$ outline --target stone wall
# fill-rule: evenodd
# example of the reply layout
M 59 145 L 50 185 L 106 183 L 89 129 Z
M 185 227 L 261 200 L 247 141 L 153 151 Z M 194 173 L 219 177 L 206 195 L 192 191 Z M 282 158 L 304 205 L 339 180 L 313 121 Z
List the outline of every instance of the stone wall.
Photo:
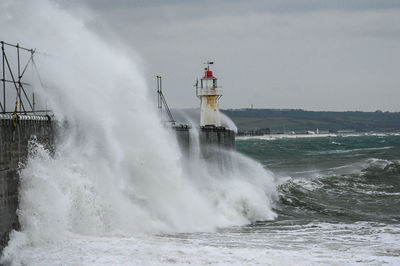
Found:
M 200 149 L 203 157 L 207 160 L 216 162 L 222 166 L 229 163 L 228 153 L 224 152 L 227 150 L 234 149 L 235 147 L 235 132 L 231 130 L 227 129 L 223 127 L 200 127 L 199 137 Z
M 217 146 L 223 148 L 229 149 L 233 149 L 235 146 L 235 132 L 231 130 L 227 129 L 223 127 L 202 127 L 200 130 L 200 144 L 203 146 L 210 146 L 215 147 Z
M 18 205 L 18 193 L 19 183 L 18 170 L 20 162 L 24 162 L 28 154 L 28 143 L 32 136 L 36 136 L 37 140 L 42 143 L 49 145 L 53 145 L 54 139 L 54 124 L 48 116 L 26 116 L 28 115 L 19 116 L 19 120 L 13 120 L 11 115 L 0 114 L 0 253 L 7 243 L 9 236 L 9 232 L 13 229 L 19 229 L 19 224 L 16 212 Z
M 175 133 L 177 137 L 178 143 L 183 152 L 187 154 L 190 154 L 191 145 L 198 143 L 200 144 L 200 148 L 204 157 L 209 157 L 209 153 L 214 153 L 215 148 L 231 149 L 235 149 L 235 132 L 231 130 L 227 129 L 223 127 L 201 127 L 198 135 L 199 141 L 191 139 L 197 134 L 190 134 L 190 131 L 195 129 L 188 127 L 174 127 Z
M 187 126 L 173 126 L 174 134 L 175 134 L 177 138 L 178 144 L 182 151 L 185 155 L 189 155 L 190 151 L 191 142 L 190 135 L 190 130 L 193 130 L 189 127 Z

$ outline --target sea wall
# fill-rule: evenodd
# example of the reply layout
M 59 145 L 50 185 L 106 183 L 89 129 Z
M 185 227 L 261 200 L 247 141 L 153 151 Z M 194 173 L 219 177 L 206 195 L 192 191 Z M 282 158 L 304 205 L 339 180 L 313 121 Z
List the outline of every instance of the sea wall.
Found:
M 0 114 L 0 253 L 7 243 L 9 238 L 10 231 L 14 229 L 18 230 L 20 226 L 17 215 L 18 201 L 19 177 L 18 172 L 20 164 L 25 162 L 28 155 L 29 141 L 34 138 L 41 143 L 53 148 L 56 128 L 56 123 L 52 121 L 50 117 L 46 116 L 21 116 L 15 121 L 11 115 L 4 115 Z M 214 154 L 213 149 L 220 147 L 226 149 L 233 149 L 235 145 L 235 132 L 224 128 L 200 128 L 198 141 L 191 139 L 198 134 L 191 134 L 191 130 L 196 130 L 186 126 L 177 126 L 172 128 L 182 150 L 189 156 L 192 143 L 200 143 L 201 150 L 205 158 L 209 157 Z
M 200 130 L 199 139 L 201 146 L 207 146 L 218 147 L 228 149 L 233 149 L 235 146 L 235 132 L 226 128 L 222 127 L 202 127 Z
M 28 142 L 35 136 L 38 142 L 52 146 L 54 141 L 54 123 L 49 116 L 35 116 L 21 115 L 17 120 L 13 119 L 12 115 L 8 115 L 0 114 L 0 254 L 9 239 L 9 232 L 13 229 L 19 229 L 19 224 L 16 212 L 18 205 L 18 197 L 19 181 L 18 170 L 20 163 L 25 162 L 28 154 Z
M 178 125 L 180 126 L 174 126 L 173 129 L 173 134 L 175 134 L 178 142 L 178 144 L 181 149 L 185 155 L 189 155 L 190 151 L 190 147 L 192 142 L 190 138 L 191 138 L 190 133 L 191 127 L 183 125 Z
M 221 166 L 225 165 L 229 163 L 228 153 L 223 152 L 226 150 L 234 149 L 235 145 L 235 132 L 231 130 L 227 129 L 223 127 L 201 127 L 199 134 L 199 140 L 200 148 L 203 158 L 215 162 Z
M 191 145 L 195 145 L 194 144 L 199 142 L 201 151 L 204 157 L 209 157 L 210 153 L 213 153 L 214 148 L 231 149 L 235 149 L 235 132 L 226 128 L 222 127 L 202 127 L 199 129 L 198 140 L 199 141 L 191 139 L 198 135 L 196 134 L 191 134 L 190 131 L 195 129 L 188 127 L 179 127 L 173 127 L 180 147 L 185 154 L 190 154 Z

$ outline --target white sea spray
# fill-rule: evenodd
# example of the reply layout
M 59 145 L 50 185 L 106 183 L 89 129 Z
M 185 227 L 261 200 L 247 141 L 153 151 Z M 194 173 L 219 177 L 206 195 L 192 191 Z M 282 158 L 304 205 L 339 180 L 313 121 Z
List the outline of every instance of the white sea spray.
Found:
M 235 152 L 222 152 L 231 162 L 222 168 L 216 163 L 210 163 L 197 156 L 186 159 L 180 151 L 174 136 L 161 125 L 148 94 L 147 86 L 135 60 L 115 48 L 90 31 L 83 20 L 58 7 L 57 2 L 41 0 L 37 1 L 4 1 L 0 5 L 2 32 L 9 40 L 36 47 L 48 55 L 37 56 L 36 61 L 45 87 L 38 90 L 39 94 L 46 99 L 61 124 L 68 122 L 58 141 L 56 152 L 52 156 L 41 144 L 33 145 L 25 168 L 21 170 L 20 203 L 18 213 L 22 231 L 12 233 L 10 243 L 4 251 L 1 263 L 26 264 L 40 247 L 52 246 L 61 248 L 73 236 L 84 242 L 88 237 L 135 237 L 143 233 L 148 234 L 176 232 L 212 231 L 219 227 L 248 224 L 257 220 L 275 219 L 276 215 L 272 210 L 273 200 L 276 194 L 273 176 L 258 163 Z M 67 256 L 59 259 L 67 261 Z

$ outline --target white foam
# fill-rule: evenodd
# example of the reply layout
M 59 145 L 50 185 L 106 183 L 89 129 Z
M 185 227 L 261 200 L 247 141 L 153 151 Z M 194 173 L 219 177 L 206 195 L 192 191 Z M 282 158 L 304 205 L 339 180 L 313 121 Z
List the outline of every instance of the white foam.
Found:
M 16 265 L 153 265 L 167 265 L 171 264 L 182 265 L 293 265 L 350 265 L 357 264 L 380 265 L 398 265 L 400 252 L 400 228 L 396 226 L 390 226 L 373 223 L 361 222 L 350 224 L 334 224 L 317 222 L 303 225 L 299 224 L 279 224 L 251 229 L 239 230 L 234 229 L 220 233 L 207 233 L 179 234 L 155 236 L 110 237 L 85 236 L 70 234 L 67 241 L 46 244 L 42 246 L 21 250 L 20 256 L 15 260 Z
M 101 245 L 110 245 L 105 235 L 123 243 L 124 237 L 135 237 L 143 233 L 148 234 L 174 232 L 213 231 L 220 227 L 247 224 L 256 220 L 266 220 L 276 218 L 272 206 L 276 192 L 273 176 L 258 163 L 234 152 L 223 152 L 229 163 L 223 166 L 205 161 L 198 156 L 188 160 L 180 153 L 174 136 L 163 128 L 149 99 L 147 87 L 137 65 L 124 53 L 105 43 L 87 28 L 85 22 L 57 6 L 57 2 L 43 0 L 39 1 L 3 1 L 0 6 L 0 24 L 11 40 L 18 40 L 27 45 L 34 45 L 51 56 L 37 56 L 36 61 L 46 87 L 40 92 L 48 101 L 62 125 L 65 120 L 69 124 L 62 132 L 55 155 L 51 156 L 42 146 L 32 143 L 32 152 L 21 174 L 20 204 L 18 213 L 21 225 L 21 233 L 12 234 L 11 242 L 5 251 L 2 261 L 43 265 L 52 264 L 57 260 L 65 264 L 87 262 L 84 254 L 89 250 L 99 250 L 91 239 L 100 239 Z M 116 244 L 113 257 L 124 252 L 124 246 Z M 106 251 L 99 259 L 107 260 Z M 96 259 L 90 254 L 88 260 Z

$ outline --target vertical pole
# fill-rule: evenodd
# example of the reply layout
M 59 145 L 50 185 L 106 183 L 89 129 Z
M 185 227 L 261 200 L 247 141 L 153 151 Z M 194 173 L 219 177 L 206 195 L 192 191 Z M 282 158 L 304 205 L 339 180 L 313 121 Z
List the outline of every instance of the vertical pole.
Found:
M 4 42 L 2 41 L 1 40 L 2 57 L 2 65 L 3 69 L 2 73 L 3 89 L 3 113 L 7 112 L 6 111 L 6 107 L 5 86 L 5 63 L 4 52 L 5 54 L 4 47 Z
M 156 76 L 157 82 L 157 98 L 158 102 L 157 107 L 158 109 L 160 105 L 160 101 L 159 86 L 159 76 Z
M 17 55 L 18 71 L 18 96 L 19 96 L 21 101 L 22 101 L 20 96 L 21 94 L 21 87 L 20 78 L 21 80 L 20 71 L 20 57 L 19 44 L 18 42 L 16 46 L 17 48 Z M 22 108 L 21 110 L 22 106 L 21 108 L 22 103 L 19 104 L 20 112 L 21 112 Z
M 162 107 L 161 92 L 162 94 L 161 89 L 161 76 L 157 76 L 157 85 L 158 101 L 158 107 L 160 119 L 161 122 L 162 120 Z
M 35 114 L 35 96 L 34 92 L 32 92 L 33 106 L 32 105 L 33 109 L 33 111 L 32 109 L 34 116 Z
M 33 109 L 33 111 L 32 109 L 34 116 L 35 114 L 35 103 L 36 105 L 35 101 L 35 97 L 34 88 L 32 85 L 32 91 L 33 89 L 32 96 L 32 100 L 33 104 L 32 102 L 33 106 L 32 105 Z M 30 50 L 31 54 L 32 62 L 33 64 L 33 49 Z M 33 78 L 32 81 L 33 82 Z M 33 85 L 33 83 L 31 84 Z
M 160 90 L 159 88 L 160 92 L 160 100 L 162 96 L 162 78 L 163 77 L 159 76 L 159 80 Z M 162 116 L 162 103 L 160 103 L 160 110 Z

